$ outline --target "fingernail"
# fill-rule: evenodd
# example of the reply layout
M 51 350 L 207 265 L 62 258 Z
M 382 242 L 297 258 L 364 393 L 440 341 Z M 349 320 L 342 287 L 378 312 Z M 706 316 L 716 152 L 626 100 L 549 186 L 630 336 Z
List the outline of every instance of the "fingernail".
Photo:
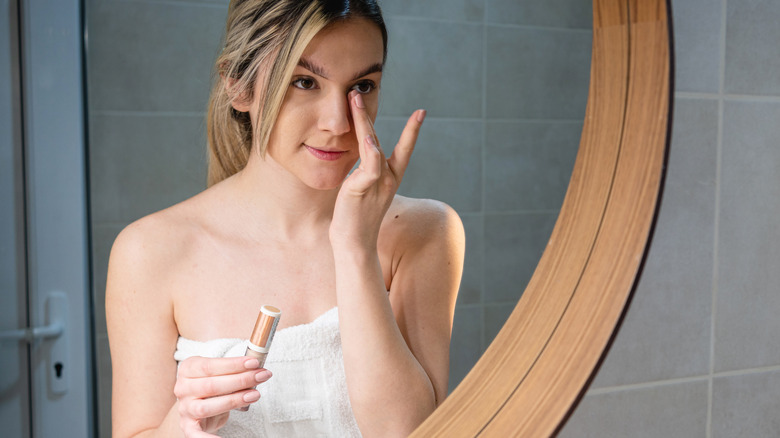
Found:
M 258 359 L 254 358 L 252 358 L 244 362 L 244 365 L 246 369 L 254 369 L 259 368 L 259 363 Z
M 361 108 L 365 108 L 365 105 L 361 94 L 358 93 L 355 97 L 355 102 L 357 107 L 363 109 Z
M 267 370 L 265 370 L 258 372 L 255 376 L 255 378 L 257 382 L 262 382 L 269 379 L 269 378 L 273 376 L 271 372 Z
M 368 135 L 366 138 L 367 143 L 372 146 L 376 148 L 377 146 L 376 142 L 372 135 Z
M 244 394 L 243 399 L 245 402 L 250 403 L 257 401 L 260 397 L 260 395 L 259 391 L 253 390 L 255 391 L 251 391 Z
M 423 109 L 421 109 L 417 111 L 417 117 L 416 117 L 418 122 L 421 123 L 423 122 L 427 114 L 427 111 Z

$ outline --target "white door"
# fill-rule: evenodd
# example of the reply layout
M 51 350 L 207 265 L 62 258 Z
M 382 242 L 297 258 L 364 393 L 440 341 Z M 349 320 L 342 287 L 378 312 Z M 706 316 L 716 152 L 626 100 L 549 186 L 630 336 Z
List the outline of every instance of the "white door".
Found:
M 81 6 L 79 0 L 0 0 L 0 428 L 2 437 L 93 437 L 92 376 L 88 268 L 83 110 Z

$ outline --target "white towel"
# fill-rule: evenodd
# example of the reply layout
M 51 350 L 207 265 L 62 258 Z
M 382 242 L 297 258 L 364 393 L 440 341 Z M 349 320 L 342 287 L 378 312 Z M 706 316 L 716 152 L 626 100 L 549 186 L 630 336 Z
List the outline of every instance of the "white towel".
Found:
M 337 311 L 335 307 L 310 323 L 286 328 L 276 332 L 265 366 L 274 374 L 270 380 L 258 386 L 261 396 L 259 401 L 251 405 L 247 412 L 231 411 L 229 421 L 219 432 L 219 436 L 236 438 L 263 437 L 361 437 L 360 433 L 351 408 L 346 388 Z M 204 342 L 195 341 L 180 337 L 174 357 L 178 362 L 192 356 L 215 357 L 231 357 L 244 355 L 248 340 L 236 339 L 217 339 Z

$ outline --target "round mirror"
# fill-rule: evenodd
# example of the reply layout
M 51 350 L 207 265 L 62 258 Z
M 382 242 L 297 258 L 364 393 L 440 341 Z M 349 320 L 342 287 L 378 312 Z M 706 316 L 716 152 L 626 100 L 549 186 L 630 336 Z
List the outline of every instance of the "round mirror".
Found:
M 586 388 L 624 312 L 648 242 L 661 186 L 667 141 L 670 94 L 670 47 L 667 6 L 664 0 L 594 0 L 593 56 L 588 106 L 578 156 L 564 204 L 549 243 L 529 285 L 497 338 L 462 383 L 412 436 L 551 436 L 558 430 Z

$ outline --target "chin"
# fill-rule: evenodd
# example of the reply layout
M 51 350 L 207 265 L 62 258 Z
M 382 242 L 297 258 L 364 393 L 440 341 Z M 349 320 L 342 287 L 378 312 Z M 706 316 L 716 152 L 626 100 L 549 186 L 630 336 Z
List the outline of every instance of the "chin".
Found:
M 307 174 L 299 174 L 299 177 L 303 183 L 314 189 L 326 191 L 331 190 L 338 189 L 348 176 L 355 163 L 349 163 L 349 166 L 345 165 L 336 167 L 330 167 L 309 169 L 311 172 Z

